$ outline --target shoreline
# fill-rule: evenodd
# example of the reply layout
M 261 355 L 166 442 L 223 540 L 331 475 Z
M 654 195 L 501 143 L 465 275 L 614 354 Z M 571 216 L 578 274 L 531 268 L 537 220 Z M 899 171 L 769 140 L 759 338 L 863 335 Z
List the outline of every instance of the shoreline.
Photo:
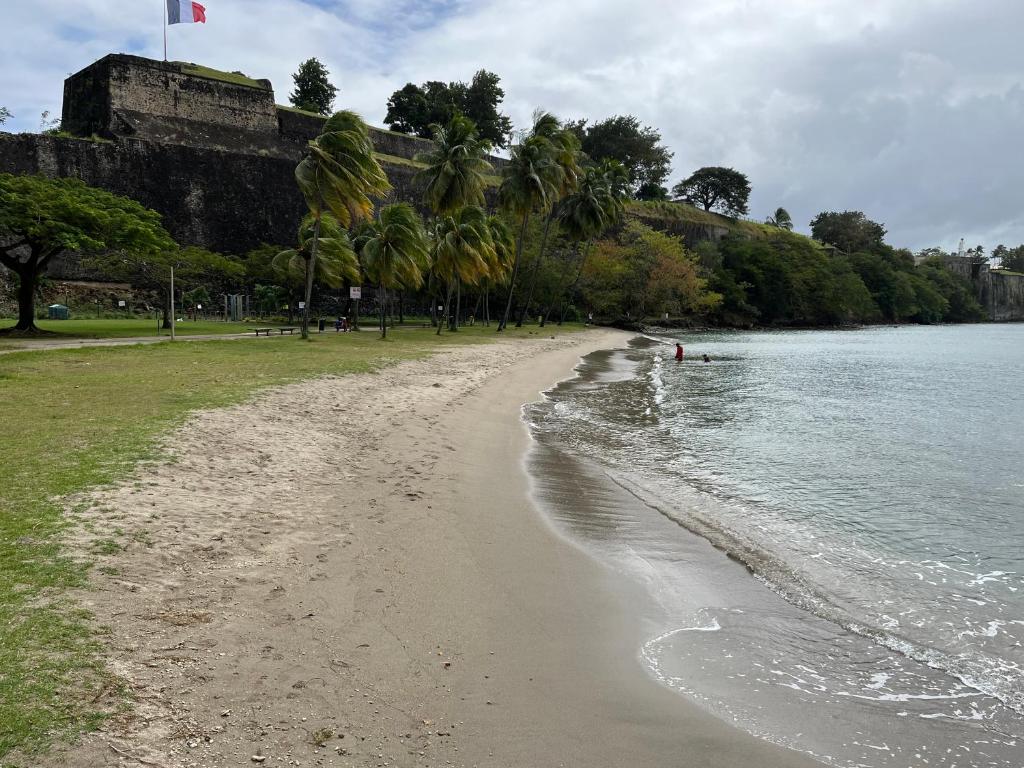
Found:
M 142 469 L 132 481 L 94 494 L 87 518 L 95 528 L 120 525 L 137 544 L 108 560 L 117 573 L 98 574 L 83 600 L 111 630 L 108 657 L 137 702 L 134 717 L 114 716 L 102 730 L 39 764 L 105 765 L 125 754 L 171 766 L 253 765 L 256 756 L 273 765 L 565 765 L 814 766 L 811 759 L 749 736 L 653 680 L 640 665 L 639 625 L 646 596 L 560 535 L 532 500 L 524 460 L 530 439 L 521 407 L 567 376 L 582 356 L 629 339 L 622 332 L 592 331 L 566 338 L 507 341 L 462 348 L 369 374 L 303 382 L 262 393 L 245 405 L 199 414 L 174 435 L 175 461 Z

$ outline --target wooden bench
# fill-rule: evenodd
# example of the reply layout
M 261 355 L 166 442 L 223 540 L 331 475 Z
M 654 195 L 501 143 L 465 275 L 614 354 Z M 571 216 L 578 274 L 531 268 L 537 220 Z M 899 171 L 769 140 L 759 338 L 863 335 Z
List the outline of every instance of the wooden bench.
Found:
M 292 327 L 279 327 L 280 335 L 284 335 L 286 332 L 290 335 L 293 335 L 295 330 L 298 328 Z
M 262 333 L 269 337 L 273 329 L 271 328 L 255 328 L 254 330 L 257 337 Z

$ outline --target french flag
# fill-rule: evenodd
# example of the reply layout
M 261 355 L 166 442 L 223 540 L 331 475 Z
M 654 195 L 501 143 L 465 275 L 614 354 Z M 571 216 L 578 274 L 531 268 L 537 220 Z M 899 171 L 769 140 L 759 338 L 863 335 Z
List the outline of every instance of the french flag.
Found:
M 206 23 L 205 7 L 199 3 L 192 0 L 167 0 L 168 24 L 189 23 Z

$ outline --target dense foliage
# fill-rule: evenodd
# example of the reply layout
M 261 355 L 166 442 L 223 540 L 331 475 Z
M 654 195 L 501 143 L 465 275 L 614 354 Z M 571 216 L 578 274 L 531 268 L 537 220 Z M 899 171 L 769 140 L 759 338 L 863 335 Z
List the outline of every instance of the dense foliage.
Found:
M 638 199 L 662 199 L 666 195 L 663 185 L 669 174 L 673 153 L 661 143 L 661 133 L 651 126 L 642 126 L 634 115 L 611 117 L 589 125 L 587 120 L 569 121 L 566 126 L 578 135 L 583 152 L 595 161 L 616 160 L 627 170 L 630 194 Z
M 586 308 L 606 318 L 623 318 L 639 320 L 651 317 L 661 317 L 666 313 L 675 318 L 682 316 L 701 316 L 716 308 L 722 296 L 707 290 L 707 280 L 701 277 L 696 256 L 688 251 L 679 240 L 634 221 L 627 224 L 614 237 L 598 241 L 589 255 L 579 286 L 579 299 Z
M 290 102 L 295 108 L 327 116 L 331 112 L 334 100 L 338 89 L 330 83 L 328 70 L 317 58 L 311 58 L 299 65 L 298 71 L 292 76 L 296 88 L 290 95 Z
M 434 125 L 448 125 L 455 116 L 460 115 L 474 122 L 478 137 L 500 147 L 505 147 L 513 127 L 510 118 L 499 111 L 504 95 L 499 76 L 486 70 L 479 70 L 469 83 L 430 81 L 418 86 L 410 82 L 392 94 L 388 101 L 385 120 L 393 131 L 414 134 L 424 138 L 432 138 Z
M 728 216 L 738 217 L 748 214 L 748 202 L 751 191 L 749 179 L 742 173 L 731 168 L 717 167 L 705 167 L 699 169 L 690 176 L 673 187 L 673 192 L 676 197 L 690 204 L 700 206 L 706 211 L 714 210 Z
M 1000 244 L 992 251 L 992 257 L 1000 260 L 1000 265 L 1005 269 L 1018 272 L 1024 272 L 1024 244 L 1018 246 L 1014 248 L 1008 248 L 1007 246 Z
M 812 237 L 819 241 L 833 246 L 847 253 L 876 250 L 883 245 L 886 232 L 884 226 L 867 218 L 862 211 L 846 211 L 844 212 L 821 212 L 811 222 Z

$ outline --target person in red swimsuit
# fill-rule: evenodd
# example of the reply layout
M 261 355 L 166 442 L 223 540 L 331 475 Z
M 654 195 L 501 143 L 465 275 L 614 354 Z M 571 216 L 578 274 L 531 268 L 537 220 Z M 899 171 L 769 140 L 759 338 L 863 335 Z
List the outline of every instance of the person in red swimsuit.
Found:
M 676 347 L 675 358 L 676 361 L 682 361 L 684 357 L 684 350 L 681 344 L 676 343 Z

